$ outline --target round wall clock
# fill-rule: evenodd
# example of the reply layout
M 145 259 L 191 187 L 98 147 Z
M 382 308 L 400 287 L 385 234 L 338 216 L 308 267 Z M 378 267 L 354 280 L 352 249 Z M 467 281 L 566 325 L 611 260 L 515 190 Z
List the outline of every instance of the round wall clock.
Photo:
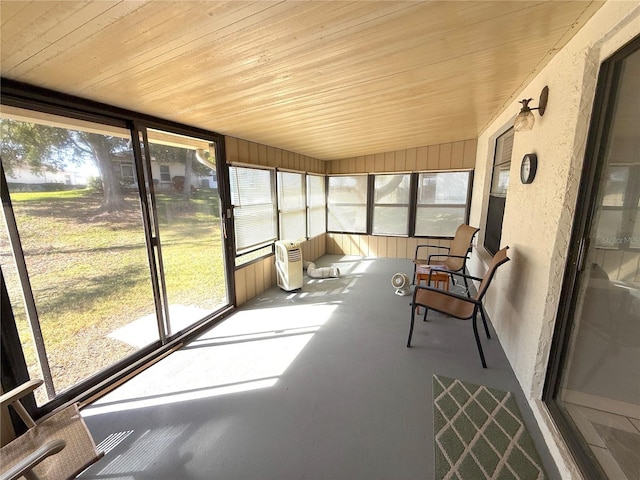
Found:
M 520 174 L 521 182 L 524 184 L 528 184 L 532 183 L 535 177 L 537 168 L 537 155 L 533 153 L 524 155 L 521 165 Z

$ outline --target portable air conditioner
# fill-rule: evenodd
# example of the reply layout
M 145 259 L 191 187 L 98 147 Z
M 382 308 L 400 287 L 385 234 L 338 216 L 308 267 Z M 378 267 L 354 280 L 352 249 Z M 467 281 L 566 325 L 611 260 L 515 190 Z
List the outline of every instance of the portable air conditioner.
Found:
M 286 291 L 296 290 L 302 288 L 303 284 L 303 264 L 302 251 L 299 243 L 290 241 L 277 241 L 275 244 L 277 283 L 279 287 Z

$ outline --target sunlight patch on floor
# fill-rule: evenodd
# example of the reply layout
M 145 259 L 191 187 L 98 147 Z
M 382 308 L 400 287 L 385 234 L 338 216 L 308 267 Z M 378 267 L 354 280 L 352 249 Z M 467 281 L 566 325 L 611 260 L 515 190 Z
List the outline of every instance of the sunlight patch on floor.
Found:
M 329 320 L 335 309 L 336 305 L 297 305 L 267 309 L 240 311 L 162 361 L 162 366 L 155 365 L 82 410 L 83 416 L 88 416 L 196 400 L 217 396 L 268 388 L 274 386 L 325 322 Z

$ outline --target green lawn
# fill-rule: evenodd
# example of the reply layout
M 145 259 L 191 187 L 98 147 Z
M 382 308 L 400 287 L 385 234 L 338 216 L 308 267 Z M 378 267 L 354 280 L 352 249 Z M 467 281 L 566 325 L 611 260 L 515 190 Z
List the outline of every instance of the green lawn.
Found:
M 127 195 L 126 208 L 114 214 L 100 213 L 101 194 L 85 190 L 60 192 L 14 193 L 11 197 L 42 329 L 56 387 L 58 392 L 134 351 L 134 347 L 108 337 L 109 333 L 143 316 L 155 313 L 139 202 L 135 196 Z M 194 193 L 191 201 L 185 203 L 179 195 L 163 194 L 157 196 L 158 216 L 167 290 L 170 304 L 193 306 L 212 310 L 226 301 L 223 253 L 219 226 L 218 205 L 215 192 L 205 190 Z M 22 303 L 22 299 L 6 239 L 2 237 L 0 248 L 3 267 L 28 363 L 37 375 L 35 353 Z

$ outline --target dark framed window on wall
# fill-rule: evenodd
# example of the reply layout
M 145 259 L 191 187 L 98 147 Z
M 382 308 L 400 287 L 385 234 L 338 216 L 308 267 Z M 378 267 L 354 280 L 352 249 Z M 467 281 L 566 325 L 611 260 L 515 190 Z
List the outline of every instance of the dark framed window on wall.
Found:
M 326 232 L 326 199 L 325 176 L 320 175 L 306 174 L 307 184 L 307 230 L 309 238 L 320 235 Z
M 503 219 L 510 177 L 511 158 L 512 154 L 515 130 L 511 128 L 496 138 L 496 142 L 492 175 L 492 180 L 487 210 L 485 233 L 484 234 L 484 246 L 493 256 L 500 248 Z
M 229 177 L 235 234 L 235 244 L 236 266 L 252 261 L 273 251 L 273 244 L 278 238 L 278 219 L 275 170 L 267 168 L 259 168 L 240 166 L 230 166 L 229 171 Z
M 407 173 L 391 173 L 345 176 L 329 176 L 327 196 L 328 222 L 327 228 L 329 232 L 344 233 L 358 233 L 385 236 L 451 238 L 460 224 L 468 222 L 472 181 L 472 171 L 468 170 L 455 171 L 419 172 Z
M 415 222 L 415 236 L 436 237 L 453 237 L 458 226 L 468 222 L 471 184 L 471 171 L 460 171 L 458 172 L 427 172 L 418 174 Z
M 637 479 L 640 472 L 638 453 L 640 446 L 640 309 L 640 131 L 640 95 L 638 89 L 640 78 L 640 36 L 602 63 L 599 75 L 567 260 L 543 397 L 543 399 L 586 479 Z
M 374 184 L 374 194 L 373 215 L 372 234 L 377 235 L 407 236 L 409 228 L 410 179 L 411 174 L 385 174 L 383 175 L 375 175 Z
M 328 176 L 327 206 L 327 230 L 333 232 L 367 233 L 368 180 L 368 175 L 345 175 L 343 176 Z
M 305 187 L 306 189 L 305 174 L 298 172 L 279 171 L 277 173 L 277 185 L 279 217 L 279 238 L 282 240 L 304 240 L 307 238 L 306 199 Z

